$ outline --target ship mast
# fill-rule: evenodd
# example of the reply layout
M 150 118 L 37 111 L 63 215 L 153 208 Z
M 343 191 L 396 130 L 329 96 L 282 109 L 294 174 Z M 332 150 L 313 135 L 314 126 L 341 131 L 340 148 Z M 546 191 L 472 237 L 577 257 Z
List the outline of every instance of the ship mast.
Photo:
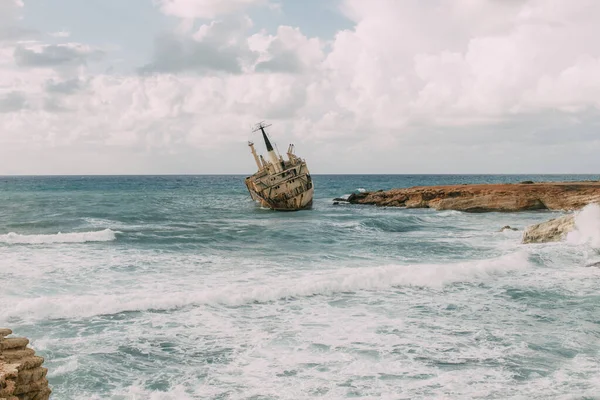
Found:
M 258 170 L 261 170 L 263 167 L 258 156 L 254 147 L 254 143 L 250 141 L 247 143 L 251 150 L 251 152 L 255 160 Z
M 280 172 L 284 169 L 280 163 L 281 161 L 277 156 L 273 147 L 264 129 L 265 128 L 271 126 L 271 124 L 265 125 L 264 121 L 259 123 L 253 131 L 254 132 L 260 130 L 262 134 L 266 147 L 268 156 L 276 172 Z

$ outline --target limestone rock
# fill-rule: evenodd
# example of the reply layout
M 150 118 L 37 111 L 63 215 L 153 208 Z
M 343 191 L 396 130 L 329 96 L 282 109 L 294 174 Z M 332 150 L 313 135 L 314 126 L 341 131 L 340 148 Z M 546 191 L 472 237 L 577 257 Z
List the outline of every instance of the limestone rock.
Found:
M 600 202 L 600 182 L 588 181 L 584 182 L 559 182 L 515 184 L 481 184 L 471 185 L 467 184 L 440 186 L 425 186 L 374 192 L 354 193 L 347 199 L 350 204 L 370 204 L 379 206 L 417 208 L 433 208 L 437 210 L 455 210 L 469 212 L 509 212 L 539 210 L 577 210 L 592 202 Z
M 563 240 L 569 232 L 573 230 L 575 226 L 574 215 L 570 214 L 562 217 L 557 218 L 541 223 L 527 227 L 523 235 L 522 243 L 538 243 L 557 242 Z
M 0 400 L 48 400 L 51 393 L 46 376 L 47 372 L 46 368 L 41 367 L 44 361 L 42 357 L 36 356 L 34 349 L 28 348 L 29 340 L 25 338 L 7 338 L 13 332 L 9 329 L 0 329 Z

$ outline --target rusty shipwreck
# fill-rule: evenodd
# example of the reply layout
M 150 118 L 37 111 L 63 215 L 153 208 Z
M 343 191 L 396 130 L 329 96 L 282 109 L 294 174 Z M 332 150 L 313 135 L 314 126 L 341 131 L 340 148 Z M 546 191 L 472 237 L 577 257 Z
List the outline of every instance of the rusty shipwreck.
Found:
M 260 122 L 252 132 L 260 131 L 264 140 L 267 152 L 267 160 L 257 154 L 253 142 L 249 141 L 248 144 L 257 166 L 258 171 L 252 175 L 245 178 L 245 184 L 250 194 L 251 198 L 263 207 L 279 211 L 294 211 L 311 208 L 313 200 L 314 190 L 313 182 L 305 160 L 294 154 L 294 145 L 290 144 L 287 151 L 287 160 L 277 153 L 265 131 L 269 125 Z

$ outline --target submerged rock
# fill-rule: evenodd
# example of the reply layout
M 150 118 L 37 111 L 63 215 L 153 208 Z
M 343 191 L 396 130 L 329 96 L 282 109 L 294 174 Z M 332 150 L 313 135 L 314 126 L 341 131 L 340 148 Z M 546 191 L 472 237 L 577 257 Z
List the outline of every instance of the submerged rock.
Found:
M 522 243 L 526 244 L 531 243 L 538 243 L 557 242 L 563 240 L 569 232 L 573 231 L 575 224 L 574 215 L 570 214 L 562 217 L 557 218 L 541 223 L 527 227 L 523 235 Z
M 374 192 L 354 193 L 346 200 L 354 204 L 370 204 L 379 206 L 417 208 L 432 208 L 438 210 L 454 210 L 468 212 L 507 212 L 541 210 L 574 210 L 579 209 L 590 203 L 600 201 L 600 182 L 565 182 L 514 184 L 468 184 L 440 186 L 425 186 Z
M 500 230 L 500 232 L 503 232 L 507 230 L 515 231 L 519 231 L 517 230 L 519 229 L 515 228 L 512 227 L 508 225 L 503 227 Z
M 597 262 L 590 264 L 586 265 L 586 267 L 593 267 L 600 268 L 600 261 L 598 262 Z
M 27 347 L 29 340 L 25 338 L 16 338 L 6 337 L 13 333 L 10 329 L 0 329 L 0 399 L 15 400 L 48 400 L 51 393 L 46 376 L 48 369 L 41 367 L 45 359 L 35 355 L 35 351 Z

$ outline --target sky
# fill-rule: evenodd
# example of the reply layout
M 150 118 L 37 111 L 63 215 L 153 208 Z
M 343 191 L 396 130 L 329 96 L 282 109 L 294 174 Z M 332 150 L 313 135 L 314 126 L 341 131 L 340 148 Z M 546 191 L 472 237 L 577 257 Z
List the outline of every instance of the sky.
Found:
M 260 121 L 271 123 L 269 134 L 282 153 L 294 142 L 297 155 L 306 159 L 312 174 L 563 173 L 600 173 L 600 0 L 61 0 L 0 0 L 0 175 L 171 174 L 251 174 L 257 169 L 246 142 L 255 141 L 259 153 L 265 153 L 264 145 L 251 126 Z

